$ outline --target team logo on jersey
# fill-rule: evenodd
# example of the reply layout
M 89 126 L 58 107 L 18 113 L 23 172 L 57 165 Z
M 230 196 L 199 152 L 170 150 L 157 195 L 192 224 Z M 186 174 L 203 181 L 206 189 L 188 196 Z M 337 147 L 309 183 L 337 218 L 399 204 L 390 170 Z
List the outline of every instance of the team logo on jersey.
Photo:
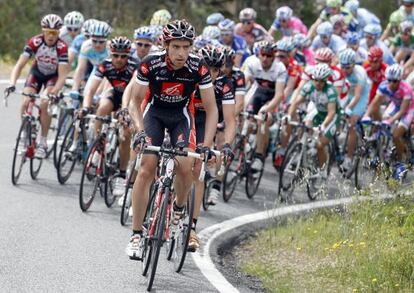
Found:
M 226 93 L 230 91 L 231 89 L 229 85 L 227 84 L 225 84 L 223 88 L 223 93 Z
M 183 95 L 184 89 L 184 85 L 181 83 L 167 82 L 163 82 L 162 85 L 162 92 L 164 95 L 171 96 L 179 96 Z
M 237 80 L 237 85 L 239 86 L 243 86 L 244 84 L 243 78 L 242 80 L 241 78 Z
M 203 66 L 199 69 L 199 73 L 202 77 L 203 76 L 209 72 L 209 70 L 207 66 L 205 65 L 201 65 Z
M 125 87 L 126 89 L 127 83 L 125 81 L 115 80 L 113 82 L 113 86 L 116 90 L 120 91 L 124 91 Z
M 148 66 L 145 64 L 141 64 L 140 69 L 141 71 L 144 75 L 148 75 L 149 71 Z

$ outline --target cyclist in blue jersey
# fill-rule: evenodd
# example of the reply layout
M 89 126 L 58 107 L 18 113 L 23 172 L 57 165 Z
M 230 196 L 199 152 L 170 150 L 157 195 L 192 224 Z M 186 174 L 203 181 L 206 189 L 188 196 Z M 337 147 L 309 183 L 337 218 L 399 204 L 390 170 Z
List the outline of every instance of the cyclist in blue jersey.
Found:
M 107 48 L 107 38 L 111 31 L 111 27 L 107 23 L 98 21 L 94 24 L 91 29 L 90 35 L 91 35 L 90 39 L 84 42 L 81 48 L 78 60 L 78 65 L 75 72 L 74 78 L 74 82 L 70 93 L 70 97 L 75 100 L 79 100 L 80 95 L 79 90 L 81 82 L 87 70 L 89 61 L 94 67 L 90 76 L 92 76 L 98 65 L 102 63 L 109 56 L 109 52 Z M 86 88 L 91 79 L 89 78 L 87 83 L 85 87 Z
M 84 42 L 85 41 L 89 39 L 90 35 L 90 30 L 92 26 L 97 20 L 93 19 L 89 19 L 84 22 L 80 34 L 78 34 L 72 42 L 69 48 L 69 56 L 68 54 L 69 65 L 71 65 L 73 70 L 75 70 L 77 66 L 77 59 L 79 55 L 81 48 L 81 47 Z
M 315 52 L 318 48 L 323 48 L 327 47 L 331 49 L 337 55 L 340 51 L 346 47 L 346 43 L 345 42 L 342 38 L 338 36 L 333 34 L 333 27 L 331 23 L 327 21 L 322 23 L 317 27 L 317 35 L 313 41 L 311 47 Z
M 380 40 L 380 38 L 382 30 L 380 25 L 374 24 L 369 24 L 365 26 L 363 30 L 364 34 L 364 38 L 360 41 L 360 46 L 368 50 L 372 47 L 375 46 L 380 47 L 383 51 L 383 58 L 384 62 L 390 65 L 394 64 L 395 62 L 394 58 L 390 50 L 385 44 L 385 43 Z
M 358 0 L 350 0 L 346 2 L 344 6 L 351 12 L 354 17 L 350 24 L 349 25 L 349 29 L 352 31 L 361 33 L 364 27 L 368 24 L 380 24 L 380 21 L 378 17 L 370 11 L 364 8 L 361 8 Z
M 225 19 L 218 24 L 218 28 L 220 29 L 220 43 L 227 46 L 231 47 L 235 53 L 234 62 L 234 66 L 240 67 L 244 61 L 249 55 L 247 48 L 247 44 L 244 38 L 234 34 L 235 22 L 229 19 Z
M 353 49 L 356 53 L 356 58 L 355 63 L 358 65 L 362 65 L 368 57 L 368 53 L 366 49 L 359 46 L 360 38 L 360 37 L 359 33 L 355 32 L 349 32 L 346 36 L 347 48 L 349 48 Z

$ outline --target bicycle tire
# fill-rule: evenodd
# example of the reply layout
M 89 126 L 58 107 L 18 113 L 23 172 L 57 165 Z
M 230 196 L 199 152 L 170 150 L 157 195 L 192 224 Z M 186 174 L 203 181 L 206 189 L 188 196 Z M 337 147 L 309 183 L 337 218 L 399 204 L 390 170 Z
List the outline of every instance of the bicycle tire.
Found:
M 30 175 L 33 180 L 36 180 L 38 176 L 42 165 L 43 159 L 36 158 L 33 153 L 33 155 L 30 159 Z M 30 143 L 30 144 L 34 151 L 36 148 L 36 138 L 31 138 Z M 36 121 L 36 130 L 39 130 L 41 126 L 39 121 Z M 31 130 L 32 132 L 32 127 L 30 127 L 30 138 L 32 135 Z
M 86 160 L 85 160 L 81 178 L 79 194 L 79 202 L 81 210 L 85 212 L 89 209 L 96 195 L 97 189 L 100 188 L 100 172 L 103 172 L 104 163 L 102 157 L 101 160 L 100 168 L 95 168 L 95 172 L 94 174 L 88 173 L 90 167 L 94 168 L 95 167 L 91 166 L 92 162 L 92 158 L 100 142 L 101 141 L 97 140 L 93 144 L 88 153 Z M 89 199 L 85 200 L 86 195 L 84 191 L 85 179 L 90 182 L 94 180 L 95 182 L 92 183 L 93 187 L 92 191 L 89 197 Z M 99 174 L 96 173 L 99 169 Z
M 63 135 L 63 138 L 67 132 L 69 128 L 73 127 L 73 109 L 66 109 L 68 110 L 64 110 L 64 114 L 60 116 L 62 116 L 62 117 L 59 122 L 58 128 L 55 139 L 54 144 L 53 162 L 55 167 L 58 168 L 58 161 L 60 152 L 57 151 L 62 149 L 61 148 L 60 139 Z M 63 139 L 62 142 L 63 144 Z
M 150 191 L 150 196 L 149 201 L 147 207 L 146 213 L 144 217 L 144 228 L 145 226 L 148 232 L 149 228 L 151 216 L 155 217 L 153 216 L 155 199 L 157 194 L 159 191 L 158 186 L 158 182 L 154 182 L 151 186 Z M 154 248 L 150 245 L 150 241 L 146 234 L 144 241 L 144 244 L 142 260 L 142 275 L 146 277 L 151 262 L 152 252 L 152 248 Z
M 57 170 L 57 174 L 58 180 L 60 184 L 65 184 L 70 177 L 73 171 L 75 166 L 78 159 L 78 149 L 74 154 L 70 154 L 71 158 L 68 157 L 67 152 L 73 144 L 73 137 L 75 128 L 73 124 L 72 127 L 68 128 L 66 132 L 62 143 L 59 149 L 59 154 L 56 168 Z M 69 167 L 65 173 L 64 168 L 67 163 L 69 163 Z M 79 139 L 82 139 L 80 135 Z M 78 144 L 83 142 L 78 142 Z
M 13 185 L 17 185 L 18 180 L 20 177 L 22 170 L 22 168 L 27 159 L 28 148 L 30 145 L 30 125 L 29 120 L 26 116 L 22 121 L 16 140 L 14 151 L 12 166 L 11 178 L 12 182 Z M 26 132 L 24 139 L 26 140 L 24 154 L 19 154 L 19 145 L 22 138 L 22 134 L 25 130 Z M 20 164 L 17 163 L 17 161 L 20 156 L 21 158 Z M 18 172 L 15 172 L 17 167 L 18 167 Z M 33 154 L 33 150 L 31 150 L 32 152 L 32 156 Z M 20 152 L 22 151 L 21 149 Z
M 301 165 L 302 163 L 301 158 L 301 154 L 303 146 L 301 142 L 297 142 L 290 145 L 289 146 L 284 157 L 279 175 L 279 180 L 278 193 L 281 202 L 288 201 L 291 197 L 296 186 L 296 182 L 301 178 L 303 174 Z M 295 168 L 292 180 L 287 180 L 286 168 L 292 166 Z
M 233 166 L 239 164 L 239 168 L 245 164 L 244 156 L 244 152 L 240 151 L 236 154 L 238 155 L 234 157 L 238 159 L 233 159 L 231 163 L 226 167 L 223 179 L 222 190 L 222 194 L 224 202 L 228 202 L 232 196 L 235 190 L 237 183 L 238 182 L 240 178 L 240 174 L 238 174 L 237 170 L 238 169 Z M 229 175 L 234 172 L 233 176 L 229 180 Z
M 246 196 L 250 199 L 252 199 L 257 192 L 257 191 L 259 187 L 264 170 L 265 161 L 264 163 L 263 161 L 263 166 L 261 170 L 259 171 L 253 171 L 250 164 L 253 162 L 253 153 L 252 151 L 250 158 L 250 163 L 247 169 L 245 186 Z
M 214 181 L 215 180 L 208 180 L 204 181 L 204 188 L 202 204 L 204 211 L 206 211 L 208 210 L 210 205 L 208 202 L 208 198 Z
M 129 172 L 128 179 L 127 177 L 126 184 L 124 194 L 122 208 L 121 206 L 121 211 L 120 222 L 122 226 L 126 225 L 129 215 L 129 210 L 131 207 L 132 195 L 133 183 L 132 181 L 135 176 L 135 172 L 137 172 L 134 168 L 137 158 L 135 158 L 134 162 L 130 165 L 131 170 Z M 150 190 L 150 196 L 152 193 L 150 188 Z
M 314 201 L 319 195 L 321 191 L 322 193 L 324 186 L 326 186 L 327 177 L 326 179 L 321 177 L 322 176 L 317 176 L 319 177 L 314 180 L 310 179 L 306 180 L 307 197 L 312 201 Z M 327 175 L 329 176 L 332 163 L 332 159 L 331 157 L 332 151 L 331 146 L 332 145 L 328 144 L 328 150 L 327 152 L 328 156 L 326 164 L 327 171 Z M 316 171 L 316 175 L 321 175 L 317 173 L 320 167 L 315 164 L 319 164 L 318 161 L 314 161 L 315 165 L 307 169 L 309 170 L 309 172 L 313 175 Z M 319 185 L 314 183 L 318 182 L 320 184 Z M 317 181 L 319 180 L 320 182 Z
M 165 187 L 159 215 L 156 225 L 156 233 L 157 237 L 156 242 L 153 238 L 150 243 L 153 247 L 151 258 L 150 273 L 148 281 L 147 291 L 151 291 L 154 281 L 158 263 L 158 261 L 162 245 L 163 245 L 163 239 L 165 231 L 166 221 L 166 216 L 168 203 L 170 195 L 170 189 L 167 187 Z

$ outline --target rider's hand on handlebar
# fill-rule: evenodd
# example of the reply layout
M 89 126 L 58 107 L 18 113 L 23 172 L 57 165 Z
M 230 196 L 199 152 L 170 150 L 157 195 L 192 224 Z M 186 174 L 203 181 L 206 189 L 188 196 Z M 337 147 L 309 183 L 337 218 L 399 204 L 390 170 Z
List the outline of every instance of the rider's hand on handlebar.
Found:
M 223 157 L 226 158 L 227 161 L 229 161 L 233 160 L 234 156 L 234 154 L 230 144 L 229 143 L 225 143 L 223 147 L 221 152 Z
M 137 153 L 141 152 L 145 146 L 146 144 L 146 140 L 147 136 L 144 130 L 141 131 L 135 134 L 132 144 L 132 149 Z
M 4 92 L 5 96 L 9 96 L 11 93 L 15 92 L 16 88 L 15 85 L 11 85 L 7 87 L 6 88 Z

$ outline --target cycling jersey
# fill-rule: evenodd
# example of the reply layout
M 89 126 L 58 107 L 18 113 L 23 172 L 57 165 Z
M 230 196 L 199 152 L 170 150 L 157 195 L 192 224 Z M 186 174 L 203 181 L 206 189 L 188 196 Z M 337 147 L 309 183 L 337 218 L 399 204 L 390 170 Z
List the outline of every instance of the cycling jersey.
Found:
M 324 48 L 327 47 L 331 49 L 335 54 L 337 54 L 342 50 L 346 48 L 346 42 L 339 36 L 332 34 L 328 45 L 325 45 L 319 35 L 316 36 L 313 41 L 311 47 L 313 51 L 315 51 L 320 48 Z
M 241 95 L 245 95 L 246 91 L 246 87 L 245 76 L 243 72 L 238 68 L 237 67 L 233 67 L 231 74 L 232 87 L 232 91 L 234 96 Z
M 88 40 L 87 40 L 82 44 L 79 56 L 79 58 L 83 59 L 87 59 L 95 67 L 102 63 L 105 59 L 109 57 L 109 52 L 106 46 L 103 50 L 99 52 L 94 49 L 92 45 L 92 40 L 90 39 Z
M 70 36 L 69 32 L 66 27 L 67 26 L 65 26 L 60 29 L 59 38 L 62 40 L 70 47 L 74 39 Z
M 359 100 L 352 110 L 352 115 L 361 116 L 365 113 L 369 99 L 369 95 L 371 87 L 371 82 L 367 75 L 367 74 L 363 67 L 359 65 L 355 65 L 353 70 L 350 75 L 346 76 L 346 80 L 348 81 L 350 86 L 349 91 L 348 97 L 347 104 L 354 98 L 355 94 L 355 86 L 362 86 L 363 90 Z
M 237 54 L 242 55 L 242 62 L 241 60 L 242 64 L 249 55 L 248 49 L 247 48 L 247 44 L 244 38 L 240 36 L 236 35 L 233 35 L 233 40 L 231 45 L 230 46 L 235 52 Z M 220 43 L 224 45 L 227 45 L 222 41 L 224 40 L 220 40 Z
M 383 58 L 384 62 L 390 65 L 394 64 L 395 62 L 394 58 L 391 52 L 387 46 L 386 47 L 385 43 L 378 39 L 377 39 L 375 44 L 372 46 L 376 46 L 381 48 L 383 52 Z M 365 50 L 369 50 L 369 49 L 366 43 L 366 39 L 365 38 L 360 41 L 360 45 L 361 47 L 367 49 Z
M 79 55 L 83 42 L 87 40 L 87 38 L 84 34 L 80 34 L 75 37 L 75 38 L 72 42 L 69 48 L 69 52 L 73 52 L 77 55 L 75 56 Z
M 37 68 L 40 73 L 46 76 L 51 75 L 57 74 L 59 64 L 68 64 L 68 48 L 65 42 L 59 39 L 57 41 L 55 45 L 51 47 L 47 46 L 44 39 L 44 36 L 41 34 L 31 38 L 28 42 L 24 49 L 23 55 L 35 58 L 32 68 Z
M 387 67 L 386 63 L 381 63 L 381 67 L 377 70 L 372 70 L 371 66 L 369 62 L 370 61 L 366 61 L 363 66 L 368 76 L 371 80 L 372 84 L 369 97 L 369 100 L 368 104 L 370 104 L 376 95 L 377 89 L 380 83 L 384 80 L 385 80 L 385 71 Z
M 353 16 L 351 12 L 345 7 L 341 7 L 340 10 L 340 14 L 344 16 L 345 23 L 348 24 L 351 22 L 354 17 Z M 330 12 L 332 10 L 328 7 L 325 7 L 321 12 L 319 18 L 323 21 L 330 21 L 330 17 L 334 15 Z
M 301 66 L 299 65 L 293 57 L 289 57 L 289 63 L 286 69 L 287 69 L 287 73 L 286 84 L 290 78 L 296 78 L 296 82 L 294 86 L 294 89 L 297 88 L 301 80 L 301 76 L 302 70 Z M 288 103 L 290 102 L 290 99 L 293 93 L 293 90 L 289 97 L 285 97 L 285 102 Z
M 362 31 L 365 26 L 369 24 L 380 24 L 380 21 L 378 17 L 374 14 L 368 10 L 364 8 L 358 8 L 356 16 L 351 22 L 350 26 L 349 27 L 351 31 L 355 31 L 358 32 Z
M 283 28 L 280 23 L 277 19 L 274 19 L 274 20 L 271 27 L 282 34 L 283 37 L 287 37 L 292 36 L 298 33 L 302 33 L 302 34 L 306 35 L 308 31 L 307 28 L 299 18 L 295 17 L 291 17 L 288 22 L 287 26 L 289 26 L 287 28 Z
M 356 64 L 361 65 L 366 61 L 368 57 L 368 53 L 366 49 L 361 47 L 358 47 L 358 50 L 356 51 L 355 62 Z
M 249 32 L 245 32 L 242 28 L 242 24 L 238 23 L 235 27 L 234 31 L 236 35 L 238 35 L 244 38 L 250 50 L 252 48 L 254 43 L 258 41 L 266 40 L 268 41 L 272 41 L 272 38 L 264 28 L 264 27 L 256 23 L 254 23 L 252 30 Z
M 414 49 L 414 35 L 410 35 L 410 36 L 407 42 L 403 42 L 402 38 L 401 40 L 401 35 L 399 32 L 392 41 L 392 43 L 395 47 L 402 48 L 406 48 L 412 50 Z
M 315 64 L 314 53 L 310 48 L 304 48 L 302 51 L 298 50 L 296 52 L 294 58 L 298 63 L 301 67 L 302 69 L 305 68 L 306 65 L 313 65 Z

